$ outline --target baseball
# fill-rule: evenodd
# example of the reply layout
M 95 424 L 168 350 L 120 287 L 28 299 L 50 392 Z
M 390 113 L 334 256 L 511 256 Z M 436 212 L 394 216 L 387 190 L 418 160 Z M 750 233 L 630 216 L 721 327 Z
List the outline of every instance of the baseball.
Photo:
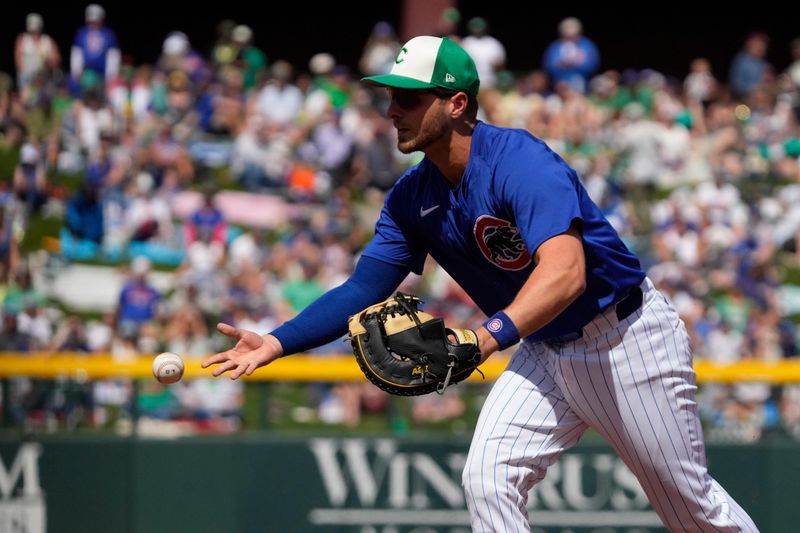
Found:
M 152 363 L 152 372 L 156 379 L 161 383 L 167 384 L 174 383 L 180 380 L 184 372 L 184 363 L 180 356 L 174 353 L 168 352 L 164 352 L 155 357 Z

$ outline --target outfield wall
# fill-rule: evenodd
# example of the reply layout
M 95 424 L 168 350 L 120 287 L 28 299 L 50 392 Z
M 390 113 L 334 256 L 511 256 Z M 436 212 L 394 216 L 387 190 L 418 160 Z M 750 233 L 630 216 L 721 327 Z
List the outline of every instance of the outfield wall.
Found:
M 468 443 L 462 440 L 431 439 L 299 437 L 295 438 L 246 435 L 222 438 L 190 438 L 170 441 L 67 436 L 24 442 L 0 439 L 0 533 L 225 533 L 252 532 L 467 533 L 469 529 L 460 478 Z M 632 475 L 608 447 L 601 444 L 581 445 L 562 457 L 528 499 L 534 531 L 558 532 L 637 533 L 663 531 Z M 795 532 L 800 521 L 800 443 L 774 442 L 754 445 L 708 446 L 709 461 L 712 473 L 751 514 L 763 532 Z

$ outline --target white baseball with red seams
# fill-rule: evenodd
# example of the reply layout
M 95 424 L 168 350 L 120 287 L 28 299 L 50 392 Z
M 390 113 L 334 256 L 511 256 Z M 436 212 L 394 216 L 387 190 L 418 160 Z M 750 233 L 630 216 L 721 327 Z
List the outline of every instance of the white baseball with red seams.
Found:
M 164 352 L 155 357 L 152 363 L 152 371 L 154 376 L 160 383 L 169 384 L 179 381 L 183 375 L 184 371 L 184 362 L 180 356 L 171 352 Z

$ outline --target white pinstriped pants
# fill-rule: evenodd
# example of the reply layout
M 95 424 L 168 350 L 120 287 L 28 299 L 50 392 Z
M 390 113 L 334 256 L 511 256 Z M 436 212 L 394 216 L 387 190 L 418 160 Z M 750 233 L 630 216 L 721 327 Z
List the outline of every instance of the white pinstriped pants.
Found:
M 647 278 L 642 284 L 643 305 L 620 323 L 612 307 L 585 326 L 583 338 L 562 344 L 523 342 L 490 392 L 478 420 L 462 478 L 474 532 L 530 531 L 526 497 L 533 485 L 544 478 L 548 466 L 577 441 L 589 426 L 598 431 L 637 477 L 655 511 L 670 531 L 758 532 L 753 520 L 707 472 L 703 437 L 694 396 L 696 388 L 687 333 L 674 309 Z

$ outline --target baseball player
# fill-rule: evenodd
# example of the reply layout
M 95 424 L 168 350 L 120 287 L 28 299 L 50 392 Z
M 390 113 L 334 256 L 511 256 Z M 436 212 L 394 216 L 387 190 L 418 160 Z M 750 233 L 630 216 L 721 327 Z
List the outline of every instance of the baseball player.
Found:
M 467 503 L 474 531 L 529 531 L 526 496 L 554 461 L 591 427 L 604 436 L 636 476 L 666 527 L 675 531 L 758 531 L 749 516 L 708 473 L 694 393 L 696 389 L 687 334 L 676 312 L 641 270 L 639 260 L 629 251 L 589 197 L 574 170 L 542 142 L 525 131 L 493 127 L 476 119 L 479 79 L 472 58 L 449 39 L 421 35 L 404 44 L 389 74 L 365 78 L 366 83 L 386 87 L 391 101 L 387 112 L 397 131 L 400 152 L 423 151 L 426 158 L 400 178 L 388 194 L 374 234 L 350 278 L 271 333 L 263 336 L 222 323 L 217 329 L 237 341 L 233 348 L 205 359 L 203 368 L 216 363 L 215 377 L 227 372 L 235 379 L 277 359 L 330 341 L 345 334 L 347 317 L 389 296 L 410 271 L 421 273 L 428 253 L 439 262 L 489 317 L 477 333 L 482 359 L 522 341 L 486 400 L 476 428 L 463 475 Z

